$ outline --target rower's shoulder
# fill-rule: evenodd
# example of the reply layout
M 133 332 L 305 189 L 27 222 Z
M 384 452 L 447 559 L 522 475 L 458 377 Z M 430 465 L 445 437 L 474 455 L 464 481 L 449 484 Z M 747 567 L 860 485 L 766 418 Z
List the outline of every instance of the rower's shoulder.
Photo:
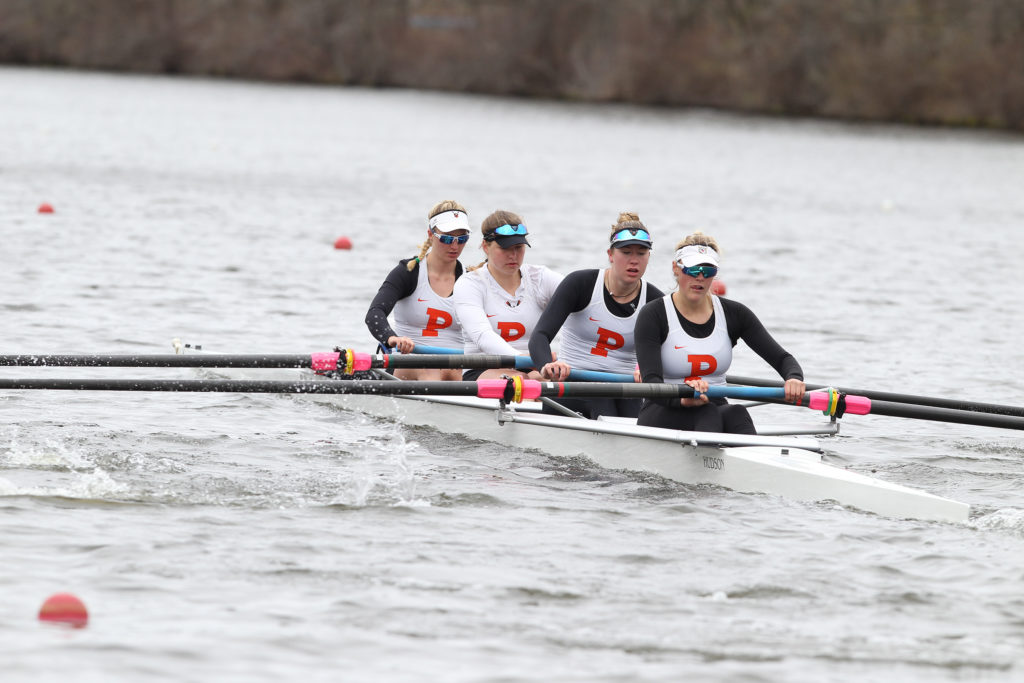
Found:
M 726 314 L 732 313 L 742 315 L 753 315 L 751 309 L 741 302 L 721 296 L 715 296 L 720 303 L 723 310 Z
M 571 272 L 562 279 L 562 288 L 575 287 L 585 289 L 589 292 L 596 285 L 597 279 L 602 270 L 599 269 L 582 269 Z

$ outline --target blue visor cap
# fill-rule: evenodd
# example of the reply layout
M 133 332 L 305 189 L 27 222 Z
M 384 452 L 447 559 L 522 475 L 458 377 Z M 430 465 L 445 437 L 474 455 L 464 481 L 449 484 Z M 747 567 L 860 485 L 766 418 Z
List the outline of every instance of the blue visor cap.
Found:
M 498 227 L 484 238 L 487 241 L 492 241 L 497 243 L 499 247 L 506 248 L 520 244 L 525 244 L 531 246 L 527 239 L 528 232 L 526 226 L 522 224 L 514 226 L 506 224 Z
M 610 246 L 616 248 L 632 245 L 638 245 L 653 249 L 653 240 L 649 232 L 644 229 L 632 228 L 627 228 L 617 232 L 612 235 Z

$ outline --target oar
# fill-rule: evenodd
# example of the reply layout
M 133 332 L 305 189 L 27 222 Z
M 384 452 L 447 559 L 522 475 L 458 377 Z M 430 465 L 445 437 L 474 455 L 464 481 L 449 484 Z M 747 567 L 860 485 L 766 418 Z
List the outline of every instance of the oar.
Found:
M 634 383 L 633 375 L 588 370 L 572 369 L 568 377 L 568 381 L 613 382 Z M 412 354 L 461 354 L 461 350 L 423 345 L 415 345 Z M 535 369 L 532 359 L 528 356 L 512 356 L 514 362 L 502 367 L 511 367 L 518 370 L 527 371 Z
M 441 381 L 322 380 L 292 381 L 234 380 L 100 379 L 68 379 L 64 378 L 0 379 L 0 389 L 27 390 L 41 389 L 58 390 L 178 392 L 229 392 L 252 393 L 424 395 L 474 396 L 515 402 L 543 397 L 554 398 L 685 398 L 694 396 L 694 389 L 684 384 L 625 383 L 611 382 L 543 382 L 518 378 L 511 380 Z M 761 399 L 783 399 L 784 389 L 767 388 L 712 386 L 705 393 L 710 397 Z M 820 411 L 835 406 L 839 397 L 829 392 L 813 392 L 805 395 L 806 406 Z M 862 397 L 844 395 L 845 413 L 868 414 L 872 403 Z
M 1024 408 L 1010 405 L 973 402 L 963 400 L 888 392 L 836 387 L 839 392 L 866 396 L 873 401 L 890 402 L 894 404 L 907 404 L 973 412 L 1012 416 L 1024 417 Z M 745 377 L 729 375 L 726 380 L 730 383 L 761 387 L 782 387 L 782 382 L 776 380 Z M 825 385 L 806 384 L 806 389 L 824 389 Z M 910 415 L 897 415 L 904 417 L 914 417 Z M 920 419 L 932 419 L 926 417 Z
M 977 412 L 973 411 L 923 406 L 876 400 L 865 397 L 866 400 L 870 400 L 870 414 L 924 420 L 1020 430 L 1024 430 L 1024 418 L 1011 415 L 1003 415 Z M 760 400 L 769 403 L 784 403 L 784 401 L 767 397 Z M 762 389 L 768 387 L 746 387 L 751 388 Z
M 307 368 L 321 371 L 340 370 L 348 372 L 368 370 L 372 368 L 400 369 L 405 368 L 502 368 L 511 367 L 517 356 L 485 355 L 459 355 L 445 354 L 408 356 L 396 355 L 375 355 L 345 351 L 302 354 L 257 354 L 253 355 L 235 354 L 148 354 L 14 355 L 0 355 L 0 366 L 127 367 L 208 367 L 231 368 Z

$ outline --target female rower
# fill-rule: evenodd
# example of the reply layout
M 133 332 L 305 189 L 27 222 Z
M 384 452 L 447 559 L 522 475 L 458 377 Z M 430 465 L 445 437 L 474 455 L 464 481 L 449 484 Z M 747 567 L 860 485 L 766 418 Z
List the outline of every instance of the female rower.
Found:
M 805 391 L 802 370 L 796 359 L 775 341 L 750 309 L 739 303 L 712 294 L 712 282 L 717 274 L 721 251 L 714 239 L 697 232 L 680 242 L 674 255 L 672 269 L 679 288 L 673 293 L 647 305 L 640 311 L 635 330 L 636 349 L 640 372 L 644 382 L 684 383 L 703 393 L 711 385 L 724 385 L 732 357 L 732 349 L 740 338 L 784 378 L 785 400 L 799 403 Z M 645 400 L 638 419 L 638 425 L 700 431 L 755 434 L 756 430 L 746 408 L 730 404 L 723 398 L 710 399 L 704 394 L 697 398 Z
M 403 353 L 411 353 L 416 343 L 444 347 L 459 347 L 463 345 L 462 329 L 455 317 L 452 295 L 455 283 L 463 273 L 463 266 L 458 260 L 469 238 L 470 226 L 464 207 L 456 201 L 446 200 L 435 205 L 428 214 L 427 236 L 417 256 L 402 260 L 388 275 L 369 307 L 365 319 L 369 331 L 386 348 L 396 348 Z M 396 378 L 413 380 L 457 380 L 461 378 L 461 370 L 411 369 L 395 370 Z M 394 311 L 394 329 L 389 325 L 387 318 Z
M 570 273 L 559 285 L 530 338 L 531 356 L 545 379 L 563 381 L 572 368 L 633 375 L 636 364 L 634 328 L 639 310 L 648 302 L 665 296 L 659 289 L 643 280 L 653 245 L 651 235 L 635 213 L 621 213 L 611 231 L 607 253 L 610 267 L 603 269 L 586 269 Z M 601 415 L 636 417 L 641 407 L 640 399 L 559 399 L 560 403 L 591 419 Z M 562 335 L 558 360 L 552 359 L 551 342 L 561 329 Z
M 521 218 L 512 212 L 496 211 L 483 220 L 481 227 L 483 238 L 481 247 L 486 256 L 485 262 L 456 282 L 454 294 L 455 310 L 465 338 L 464 352 L 468 354 L 493 354 L 528 355 L 529 338 L 541 314 L 562 278 L 547 267 L 525 264 L 528 231 Z M 507 367 L 507 369 L 465 370 L 463 380 L 518 375 L 541 379 L 536 371 L 525 373 Z

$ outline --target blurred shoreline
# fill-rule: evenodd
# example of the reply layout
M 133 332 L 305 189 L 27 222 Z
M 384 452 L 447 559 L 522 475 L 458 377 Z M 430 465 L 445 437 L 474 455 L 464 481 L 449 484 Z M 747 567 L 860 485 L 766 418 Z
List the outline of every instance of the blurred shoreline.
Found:
M 636 0 L 629 2 L 583 0 L 152 0 L 145 2 L 115 0 L 0 0 L 0 63 L 147 73 L 171 73 L 263 80 L 426 89 L 584 101 L 708 107 L 742 112 L 1024 131 L 1024 4 L 1015 0 L 893 0 L 885 2 L 862 0 Z

